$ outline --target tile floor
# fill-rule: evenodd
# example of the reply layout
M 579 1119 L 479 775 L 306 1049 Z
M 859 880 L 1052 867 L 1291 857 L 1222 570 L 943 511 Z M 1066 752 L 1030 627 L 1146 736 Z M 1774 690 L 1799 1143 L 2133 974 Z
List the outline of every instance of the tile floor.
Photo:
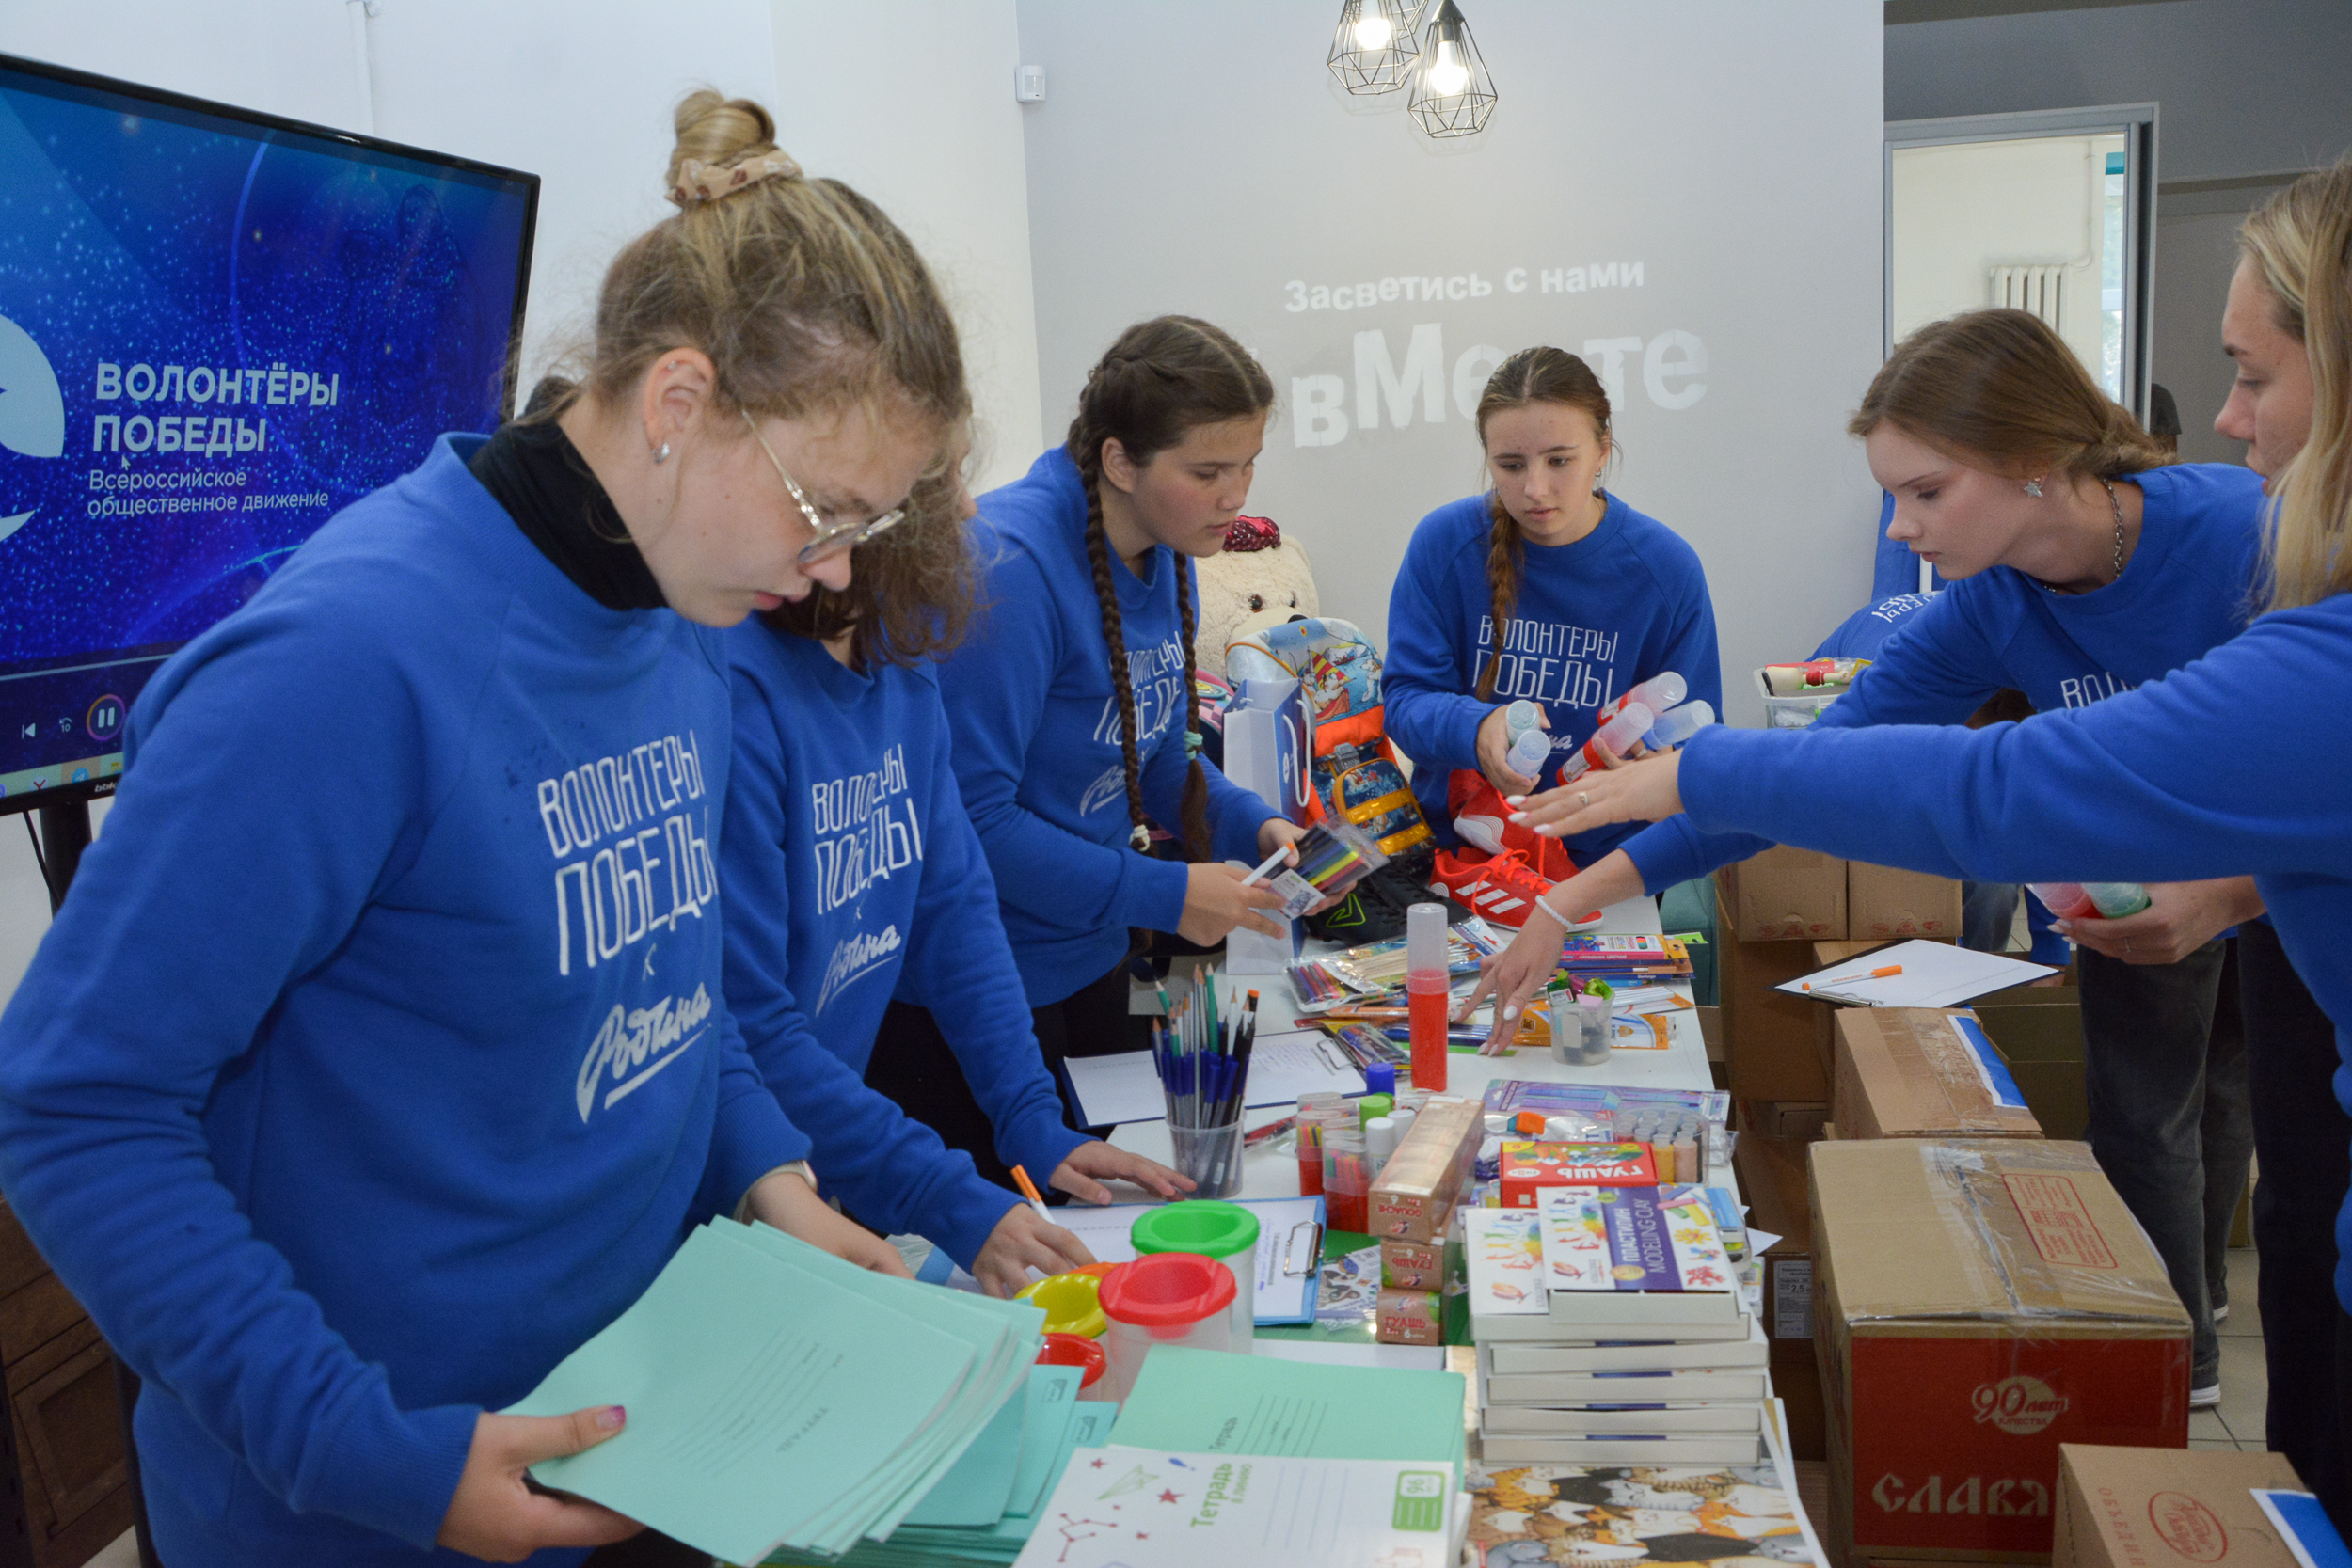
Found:
M 2192 1412 L 2189 1429 L 2190 1448 L 2264 1449 L 2266 1375 L 2261 1326 L 2255 1305 L 2258 1275 L 2257 1254 L 2249 1248 L 2233 1248 L 2228 1255 L 2232 1313 L 2218 1327 L 2221 1342 L 2222 1401 L 2217 1408 Z

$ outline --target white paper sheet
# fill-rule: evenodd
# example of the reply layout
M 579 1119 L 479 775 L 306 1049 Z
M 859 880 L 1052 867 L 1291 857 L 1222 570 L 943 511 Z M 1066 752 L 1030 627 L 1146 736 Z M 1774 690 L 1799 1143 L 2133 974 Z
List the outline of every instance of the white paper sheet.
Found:
M 1942 942 L 1911 941 L 1870 951 L 1775 987 L 1790 994 L 1850 1005 L 1894 1007 L 1953 1007 L 1980 996 L 2058 973 L 2054 968 Z M 1871 971 L 1898 964 L 1901 974 L 1873 980 Z
M 1291 1104 L 1306 1092 L 1331 1091 L 1356 1097 L 1366 1092 L 1363 1077 L 1339 1044 L 1316 1030 L 1259 1037 L 1253 1048 L 1244 1100 L 1248 1108 Z M 1083 1125 L 1098 1126 L 1165 1119 L 1167 1102 L 1149 1050 L 1110 1055 L 1066 1058 L 1065 1065 L 1077 1099 Z

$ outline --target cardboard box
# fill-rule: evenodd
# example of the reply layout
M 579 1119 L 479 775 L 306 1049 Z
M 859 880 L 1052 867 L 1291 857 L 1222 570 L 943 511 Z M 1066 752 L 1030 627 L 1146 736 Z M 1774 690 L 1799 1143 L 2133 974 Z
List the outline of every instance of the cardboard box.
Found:
M 1381 1282 L 1384 1287 L 1411 1291 L 1437 1291 L 1442 1288 L 1445 1260 L 1443 1244 L 1436 1242 L 1422 1243 L 1383 1240 L 1380 1243 L 1381 1260 Z
M 1848 878 L 1845 861 L 1818 852 L 1778 846 L 1715 873 L 1725 915 L 1719 919 L 1719 936 L 1726 942 L 1784 942 L 1842 938 L 1848 934 Z
M 2293 1467 L 2277 1453 L 2139 1449 L 2062 1445 L 2053 1554 L 2054 1568 L 2186 1568 L 2228 1560 L 2233 1568 L 2296 1568 L 2296 1559 L 2250 1493 L 2253 1488 L 2305 1491 Z
M 1376 1307 L 1376 1341 L 1385 1344 L 1442 1345 L 1445 1341 L 1445 1329 L 1439 1293 L 1435 1291 L 1382 1288 Z
M 1484 1127 L 1481 1102 L 1448 1097 L 1431 1100 L 1419 1114 L 1371 1187 L 1368 1204 L 1370 1233 L 1382 1238 L 1419 1242 L 1442 1241 L 1454 1205 L 1468 1187 Z
M 1770 1138 L 1804 1142 L 1820 1138 L 1831 1112 L 1827 1103 L 1813 1101 L 1739 1101 L 1739 1131 L 1744 1135 L 1752 1132 Z
M 1813 1314 L 1832 1473 L 1830 1550 L 1835 1560 L 2042 1562 L 2050 1552 L 2060 1444 L 2090 1437 L 2134 1446 L 2183 1448 L 2187 1435 L 2188 1323 L 2153 1250 L 2083 1145 L 2022 1139 L 1945 1141 L 1885 1139 L 1809 1145 L 1815 1256 Z
M 2055 1139 L 2080 1138 L 2087 1124 L 2087 1095 L 2084 1073 L 2085 1049 L 2079 988 L 2070 985 L 2055 987 L 2020 986 L 1978 999 L 1971 1006 L 2009 1068 L 2046 1136 Z
M 1974 1013 L 1965 1009 L 1843 1007 L 1833 1013 L 1836 1051 L 1830 1116 L 1844 1138 L 1926 1137 L 2040 1137 L 2042 1132 Z
M 1783 1402 L 1795 1460 L 1826 1459 L 1823 1400 L 1812 1328 L 1813 1245 L 1805 1148 L 1802 1141 L 1743 1132 L 1735 1145 L 1733 1161 L 1741 1195 L 1750 1207 L 1748 1224 L 1755 1229 L 1777 1234 L 1780 1240 L 1761 1255 L 1762 1282 L 1761 1321 L 1769 1343 L 1768 1363 L 1773 1392 Z
M 1731 1093 L 1741 1101 L 1828 1102 L 1828 1072 L 1815 1043 L 1822 1005 L 1772 989 L 1816 969 L 1811 946 L 1801 942 L 1724 941 L 1720 943 L 1721 1001 Z M 1719 896 L 1719 923 L 1727 930 L 1731 918 L 1724 898 Z
M 1848 937 L 1856 940 L 1922 939 L 1958 942 L 1962 928 L 1962 885 L 1957 879 L 1858 862 L 1848 862 Z

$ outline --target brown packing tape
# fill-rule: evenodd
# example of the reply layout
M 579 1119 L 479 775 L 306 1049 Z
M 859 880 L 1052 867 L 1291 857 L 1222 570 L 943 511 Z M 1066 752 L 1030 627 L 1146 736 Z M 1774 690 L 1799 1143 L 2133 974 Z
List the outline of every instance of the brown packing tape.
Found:
M 1832 1018 L 1836 1042 L 1831 1111 L 1844 1136 L 1857 1139 L 1894 1136 L 1927 1137 L 2039 1136 L 2041 1129 L 2028 1109 L 1999 1104 L 1987 1087 L 1974 1054 L 1954 1021 L 1975 1017 L 1965 1009 L 1886 1008 L 1839 1008 Z

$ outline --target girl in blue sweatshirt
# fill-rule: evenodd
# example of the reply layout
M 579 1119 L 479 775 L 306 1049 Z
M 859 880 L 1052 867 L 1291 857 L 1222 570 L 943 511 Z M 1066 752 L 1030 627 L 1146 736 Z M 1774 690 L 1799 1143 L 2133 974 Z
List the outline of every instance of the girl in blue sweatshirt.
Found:
M 967 403 L 951 318 L 904 235 L 846 186 L 800 179 L 759 107 L 701 92 L 681 104 L 672 185 L 683 211 L 632 242 L 607 276 L 589 380 L 554 419 L 438 441 L 419 468 L 334 517 L 251 602 L 173 657 L 135 706 L 118 803 L 0 1025 L 0 1181 L 33 1240 L 143 1384 L 134 1428 L 159 1555 L 175 1568 L 401 1564 L 469 1555 L 563 1564 L 637 1528 L 602 1508 L 526 1488 L 524 1467 L 621 1431 L 618 1406 L 533 1419 L 496 1415 L 628 1306 L 703 1217 L 742 1211 L 874 1268 L 898 1268 L 891 1249 L 825 1208 L 800 1162 L 808 1148 L 759 1078 L 723 1003 L 716 862 L 731 746 L 725 660 L 712 629 L 847 577 L 846 561 L 798 567 L 812 525 L 764 448 L 790 467 L 826 531 L 898 504 Z
M 1171 931 L 1206 947 L 1240 926 L 1277 934 L 1263 912 L 1281 900 L 1226 861 L 1256 862 L 1295 840 L 1298 831 L 1258 798 L 1190 753 L 1197 729 L 1193 639 L 1198 611 L 1190 561 L 1216 553 L 1246 498 L 1273 398 L 1266 372 L 1224 331 L 1194 318 L 1162 317 L 1127 329 L 1089 374 L 1066 444 L 1041 456 L 1025 478 L 980 498 L 976 537 L 985 606 L 965 641 L 939 668 L 958 784 L 992 874 L 1003 926 L 1046 1060 L 1128 1050 L 1126 959 L 1137 930 Z M 932 1009 L 911 1003 L 887 1018 L 867 1076 L 959 1148 L 987 1148 L 986 1119 L 973 1107 Z M 1186 860 L 1166 861 L 1147 853 L 1153 820 L 1178 833 Z
M 2080 708 L 2179 668 L 2238 632 L 2251 610 L 2259 551 L 2261 479 L 2232 466 L 2165 466 L 2165 451 L 2098 388 L 2056 332 L 2028 312 L 1986 309 L 1931 325 L 1904 341 L 1879 372 L 1851 426 L 1897 507 L 1889 529 L 1952 581 L 1891 634 L 1851 689 L 1815 721 L 1829 727 L 1963 721 L 2001 688 L 2018 689 L 2038 712 Z M 2233 951 L 2217 934 L 2261 911 L 2249 882 L 2242 879 L 2163 890 L 2163 896 L 2215 911 L 2177 963 L 2148 965 L 2090 950 L 2081 957 L 2090 1142 L 2109 1178 L 2163 1255 L 2194 1326 L 2193 1386 L 2200 1405 L 2218 1401 L 2219 1351 L 2212 1298 L 2226 1280 L 2226 1238 L 2252 1152 L 2246 1053 Z M 1554 900 L 1596 900 L 1681 881 L 1767 847 L 1754 837 L 1698 838 L 1686 818 L 1647 828 Z M 1513 953 L 1496 967 L 1507 1006 L 1521 1001 L 1519 965 L 1549 967 L 1534 953 Z
M 2352 763 L 2352 160 L 2283 192 L 2235 279 L 2224 332 L 2243 378 L 2221 420 L 2225 433 L 2253 438 L 2255 461 L 2284 462 L 2265 560 L 2265 613 L 2242 634 L 2169 673 L 2085 706 L 2051 708 L 2022 723 L 1972 732 L 1951 728 L 1822 726 L 1797 733 L 1707 730 L 1676 754 L 1642 762 L 1527 802 L 1526 822 L 1548 835 L 1684 813 L 1698 832 L 1758 833 L 1779 842 L 1956 877 L 2151 880 L 2251 877 L 2284 952 L 2335 1032 L 2334 1100 L 2352 1112 L 2352 965 L 2343 936 L 2352 926 L 2352 798 L 2342 783 Z M 2338 1434 L 2352 1401 L 2352 1209 L 2338 1177 L 2333 1254 L 2334 1322 L 2326 1334 L 2307 1334 L 2288 1348 L 2295 1377 L 2326 1400 L 2331 1338 Z M 2350 1481 L 2341 1443 L 2296 1460 L 2306 1479 L 2343 1516 Z M 2279 1151 L 2282 1172 L 2306 1195 L 2302 1167 L 2341 1170 L 2342 1122 L 2334 1137 Z M 2308 441 L 2297 442 L 2299 387 L 2309 388 Z
M 1100 1180 L 1120 1176 L 1170 1198 L 1192 1184 L 1154 1163 L 1068 1129 L 997 915 L 996 891 L 950 769 L 948 725 L 930 661 L 960 640 L 973 608 L 967 495 L 951 468 L 923 488 L 938 499 L 924 520 L 860 546 L 847 593 L 823 589 L 728 633 L 735 702 L 735 748 L 720 869 L 727 916 L 726 1000 L 771 1091 L 814 1144 L 812 1159 L 850 1213 L 884 1233 L 921 1232 L 1001 1296 L 1025 1284 L 1031 1265 L 1049 1275 L 1096 1260 L 1075 1235 L 1043 1221 L 1009 1187 L 1009 1166 L 1020 1165 L 1044 1184 L 1107 1203 Z M 993 1148 L 956 1151 L 863 1080 L 893 995 L 935 1011 L 961 1078 L 993 1131 Z
M 1688 696 L 1721 709 L 1721 683 L 1712 607 L 1697 554 L 1679 535 L 1602 489 L 1599 476 L 1613 451 L 1609 396 L 1582 359 L 1553 347 L 1534 347 L 1513 356 L 1495 370 L 1477 404 L 1476 421 L 1494 489 L 1438 508 L 1417 526 L 1391 595 L 1386 693 L 1388 731 L 1415 762 L 1414 789 L 1441 845 L 1454 843 L 1449 784 L 1456 768 L 1481 774 L 1504 797 L 1540 787 L 1537 780 L 1510 770 L 1505 713 L 1515 700 L 1534 702 L 1553 740 L 1544 776 L 1594 736 L 1599 711 L 1651 676 L 1675 671 L 1688 682 Z M 1495 900 L 1506 922 L 1558 937 L 1563 928 L 1531 906 Z M 1568 843 L 1577 864 L 1588 864 L 1628 834 L 1621 829 Z M 1477 870 L 1441 851 L 1438 875 L 1459 895 L 1477 879 Z M 1532 867 L 1549 879 L 1566 868 Z M 1514 882 L 1531 895 L 1541 885 Z

